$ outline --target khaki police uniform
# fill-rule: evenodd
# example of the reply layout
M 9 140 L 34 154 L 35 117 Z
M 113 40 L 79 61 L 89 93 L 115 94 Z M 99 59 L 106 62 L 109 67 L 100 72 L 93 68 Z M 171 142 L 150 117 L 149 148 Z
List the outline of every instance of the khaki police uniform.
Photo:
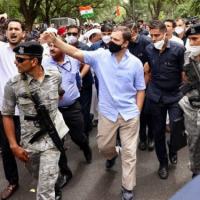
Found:
M 26 116 L 36 116 L 36 112 L 33 101 L 29 98 L 29 92 L 36 92 L 39 96 L 41 101 L 46 107 L 49 112 L 51 118 L 55 125 L 61 139 L 68 131 L 68 129 L 65 124 L 61 114 L 58 110 L 58 100 L 59 96 L 58 93 L 60 88 L 61 78 L 59 72 L 53 70 L 49 70 L 44 72 L 44 79 L 41 81 L 34 80 L 32 77 L 27 74 L 25 76 L 20 74 L 16 76 L 9 80 L 5 87 L 5 91 L 2 111 L 2 115 L 14 115 L 15 105 L 17 105 L 19 109 L 20 114 L 21 130 L 21 145 L 28 153 L 30 158 L 26 165 L 26 166 L 29 171 L 34 177 L 38 178 L 37 193 L 37 200 L 55 200 L 55 184 L 57 180 L 59 171 L 58 163 L 60 156 L 60 152 L 55 146 L 53 142 L 50 137 L 46 134 L 40 139 L 32 144 L 28 143 L 34 134 L 40 130 L 40 128 L 36 121 L 25 120 Z

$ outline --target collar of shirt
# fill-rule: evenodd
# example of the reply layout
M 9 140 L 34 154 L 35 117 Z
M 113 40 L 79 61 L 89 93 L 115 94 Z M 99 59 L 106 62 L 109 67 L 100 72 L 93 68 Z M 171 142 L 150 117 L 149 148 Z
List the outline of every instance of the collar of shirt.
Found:
M 166 48 L 170 48 L 171 47 L 170 42 L 168 39 L 167 43 Z
M 170 41 L 176 42 L 182 45 L 184 45 L 184 44 L 183 40 L 182 40 L 176 36 L 175 35 L 171 35 L 173 36 L 170 38 Z
M 28 84 L 30 84 L 33 79 L 33 77 L 28 74 L 26 74 Z M 49 76 L 50 76 L 50 74 L 48 70 L 45 70 L 42 66 L 44 73 L 44 77 Z
M 131 54 L 127 48 L 122 58 L 122 60 L 127 59 Z M 112 57 L 116 58 L 114 53 L 110 53 L 112 54 Z M 120 60 L 120 62 L 121 62 L 121 61 Z
M 5 45 L 6 49 L 7 47 L 8 49 L 13 51 L 13 50 L 8 42 L 6 42 Z
M 65 66 L 63 67 L 68 71 L 70 71 L 71 67 L 70 65 L 66 65 L 66 64 L 71 62 L 69 57 L 66 55 L 65 55 L 63 64 L 60 64 L 51 57 L 50 58 L 50 63 L 59 67 Z

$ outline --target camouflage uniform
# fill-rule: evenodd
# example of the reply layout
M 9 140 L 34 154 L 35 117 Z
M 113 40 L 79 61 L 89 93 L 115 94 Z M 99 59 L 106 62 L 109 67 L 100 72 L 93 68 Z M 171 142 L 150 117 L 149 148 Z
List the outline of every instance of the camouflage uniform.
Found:
M 65 124 L 61 114 L 57 109 L 58 105 L 58 92 L 60 88 L 61 79 L 60 75 L 57 71 L 49 70 L 44 72 L 44 78 L 42 82 L 34 80 L 31 76 L 27 75 L 26 74 L 27 80 L 23 80 L 22 75 L 18 75 L 13 78 L 6 84 L 2 111 L 2 115 L 14 115 L 15 105 L 17 104 L 20 113 L 21 131 L 21 146 L 29 153 L 30 159 L 26 164 L 26 166 L 31 174 L 35 177 L 38 177 L 37 196 L 37 200 L 55 200 L 55 191 L 54 189 L 58 176 L 59 169 L 58 164 L 60 153 L 53 143 L 51 139 L 47 134 L 39 140 L 31 144 L 29 142 L 33 135 L 41 129 L 38 126 L 35 121 L 29 121 L 24 119 L 25 116 L 34 116 L 37 114 L 33 103 L 28 94 L 28 90 L 37 92 L 42 102 L 46 107 L 49 111 L 51 119 L 55 124 L 55 126 L 61 138 L 67 133 L 68 129 Z
M 192 107 L 190 103 L 188 98 L 192 96 L 197 96 L 199 95 L 198 90 L 194 89 L 193 90 L 187 93 L 186 94 L 179 102 L 179 104 L 184 112 L 184 116 L 186 132 L 188 135 L 188 143 L 189 151 L 190 163 L 191 171 L 195 174 L 200 174 L 200 109 Z M 195 81 L 194 71 L 190 69 L 192 69 L 189 57 L 190 52 L 187 52 L 185 56 L 185 61 L 184 70 L 188 78 L 188 80 L 192 82 Z M 200 72 L 200 63 L 194 63 L 198 66 L 197 67 Z

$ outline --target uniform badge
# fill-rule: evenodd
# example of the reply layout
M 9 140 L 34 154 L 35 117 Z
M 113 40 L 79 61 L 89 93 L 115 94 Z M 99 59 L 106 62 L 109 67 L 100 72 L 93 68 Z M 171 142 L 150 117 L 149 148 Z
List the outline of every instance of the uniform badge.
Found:
M 24 47 L 20 47 L 18 52 L 21 54 L 24 54 Z

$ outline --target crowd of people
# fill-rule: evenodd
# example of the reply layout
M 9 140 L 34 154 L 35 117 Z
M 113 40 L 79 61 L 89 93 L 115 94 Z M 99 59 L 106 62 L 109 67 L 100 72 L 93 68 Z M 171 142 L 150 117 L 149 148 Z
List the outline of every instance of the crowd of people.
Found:
M 103 154 L 106 160 L 105 169 L 111 169 L 114 165 L 117 158 L 121 154 L 122 171 L 121 200 L 134 200 L 135 196 L 133 190 L 136 185 L 136 154 L 137 148 L 142 151 L 147 150 L 151 151 L 155 149 L 159 165 L 158 174 L 159 179 L 167 179 L 169 174 L 169 165 L 176 165 L 178 161 L 177 149 L 172 148 L 172 138 L 166 141 L 166 131 L 170 132 L 170 137 L 175 134 L 174 123 L 180 119 L 184 120 L 185 130 L 188 136 L 188 143 L 192 178 L 200 174 L 200 125 L 199 120 L 200 98 L 200 23 L 186 25 L 185 19 L 179 18 L 177 20 L 167 19 L 163 21 L 153 20 L 147 25 L 141 19 L 137 23 L 129 22 L 118 25 L 108 22 L 101 24 L 96 23 L 79 27 L 75 24 L 56 28 L 52 26 L 44 30 L 36 28 L 31 33 L 26 33 L 24 24 L 16 19 L 10 19 L 6 21 L 5 29 L 2 33 L 0 45 L 0 71 L 1 75 L 0 86 L 0 137 L 3 166 L 8 185 L 1 193 L 1 199 L 8 199 L 19 187 L 19 176 L 15 157 L 24 162 L 29 172 L 38 179 L 36 200 L 57 200 L 62 199 L 62 189 L 71 179 L 73 175 L 67 161 L 67 157 L 63 149 L 66 134 L 68 133 L 75 144 L 79 146 L 87 163 L 91 163 L 93 159 L 89 141 L 92 128 L 97 124 L 97 143 L 99 151 Z

